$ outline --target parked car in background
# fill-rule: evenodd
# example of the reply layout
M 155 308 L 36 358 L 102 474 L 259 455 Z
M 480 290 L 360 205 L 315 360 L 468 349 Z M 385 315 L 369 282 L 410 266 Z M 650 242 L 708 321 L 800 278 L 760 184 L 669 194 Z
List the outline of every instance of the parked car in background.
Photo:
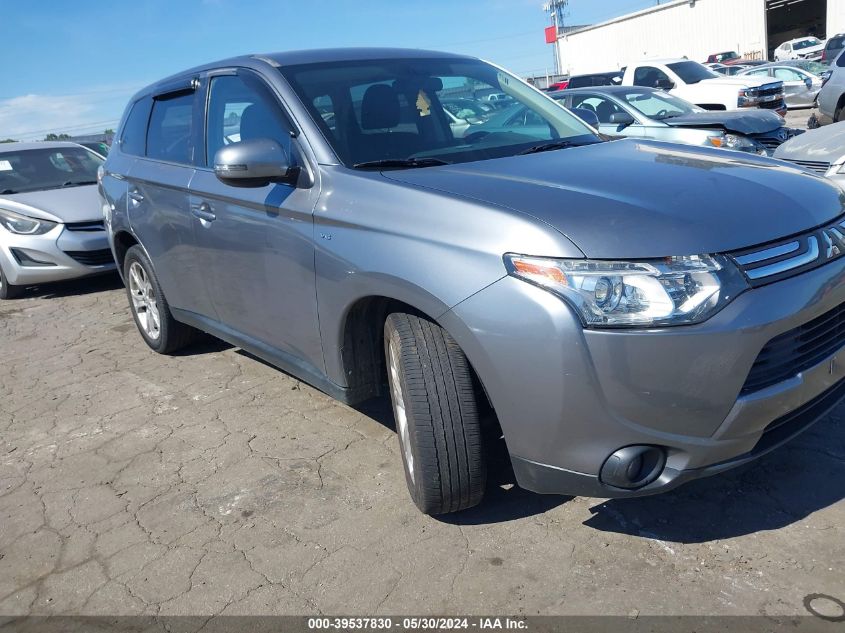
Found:
M 622 86 L 587 88 L 570 90 L 552 95 L 568 108 L 594 111 L 599 119 L 599 131 L 608 136 L 626 136 L 741 151 L 762 155 L 771 155 L 777 147 L 796 134 L 797 130 L 785 127 L 783 119 L 774 112 L 762 110 L 736 111 L 707 111 L 668 93 L 651 88 Z
M 445 99 L 441 102 L 445 110 L 449 111 L 455 116 L 473 123 L 478 123 L 482 122 L 494 114 L 496 110 L 490 103 L 471 98 L 456 98 L 454 99 Z
M 754 67 L 746 64 L 736 64 L 728 66 L 722 65 L 708 66 L 716 73 L 727 76 L 734 76 L 740 74 L 744 71 Z
M 829 38 L 826 43 L 820 61 L 826 64 L 830 64 L 834 63 L 845 48 L 845 33 L 839 33 Z
M 483 100 L 491 104 L 498 109 L 502 108 L 507 107 L 512 104 L 513 99 L 508 95 L 504 93 L 491 93 L 483 97 Z
M 600 86 L 621 85 L 623 75 L 623 71 L 612 71 L 614 72 L 597 73 L 571 76 L 567 88 L 570 89 L 595 86 Z
M 800 59 L 816 60 L 821 59 L 825 46 L 824 42 L 815 37 L 803 37 L 784 42 L 774 50 L 774 61 L 780 61 Z
M 834 362 L 841 349 L 843 247 L 834 254 L 819 247 L 836 229 L 845 208 L 839 188 L 796 167 L 759 156 L 643 140 L 606 142 L 569 112 L 512 74 L 474 58 L 420 50 L 338 49 L 244 56 L 191 69 L 140 90 L 127 107 L 101 180 L 111 243 L 127 285 L 128 308 L 146 345 L 161 354 L 176 351 L 203 329 L 351 404 L 382 394 L 390 394 L 405 477 L 413 501 L 426 514 L 449 513 L 479 504 L 486 489 L 485 417 L 506 446 L 517 483 L 535 492 L 596 497 L 630 497 L 656 493 L 750 462 L 797 436 L 843 398 L 845 363 Z M 536 131 L 474 134 L 454 139 L 438 104 L 461 88 L 505 93 L 545 124 Z M 241 109 L 237 142 L 226 142 L 226 111 Z M 332 129 L 314 103 L 327 94 L 337 112 Z M 812 347 L 799 344 L 812 331 Z
M 36 142 L 0 144 L 0 299 L 13 299 L 23 294 L 26 286 L 81 277 L 111 271 L 115 268 L 104 225 L 102 208 L 97 189 L 97 172 L 104 160 L 97 154 L 72 142 Z
M 819 114 L 818 119 L 822 125 L 834 122 L 845 121 L 845 55 L 840 55 L 831 67 L 831 74 L 829 78 L 824 84 L 817 98 Z
M 739 74 L 741 76 L 749 76 L 763 78 L 769 78 L 783 82 L 784 90 L 784 99 L 788 108 L 801 108 L 814 107 L 823 83 L 822 77 L 797 66 L 790 66 L 786 62 L 754 67 Z M 804 61 L 805 64 L 816 64 L 817 62 Z
M 744 62 L 744 59 L 735 51 L 730 51 L 726 52 L 720 53 L 710 55 L 707 60 L 707 64 L 714 64 L 731 65 Z
M 788 161 L 819 174 L 826 176 L 845 190 L 845 122 L 840 122 L 822 129 L 812 130 L 781 145 L 774 154 L 775 158 Z
M 670 59 L 645 61 L 627 66 L 622 81 L 622 85 L 648 87 L 661 89 L 707 110 L 733 110 L 751 108 L 770 109 L 782 115 L 786 113 L 786 108 L 782 82 L 753 77 L 726 77 L 713 72 L 701 64 L 685 59 Z

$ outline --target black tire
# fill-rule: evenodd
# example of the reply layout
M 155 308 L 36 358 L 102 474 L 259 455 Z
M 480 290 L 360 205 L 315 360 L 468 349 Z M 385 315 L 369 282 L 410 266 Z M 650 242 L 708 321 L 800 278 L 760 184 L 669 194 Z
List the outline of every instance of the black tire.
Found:
M 426 319 L 403 313 L 392 313 L 386 320 L 384 334 L 386 364 L 406 480 L 413 501 L 422 512 L 432 515 L 454 512 L 475 506 L 482 501 L 486 480 L 486 466 L 481 428 L 471 371 L 466 357 L 455 341 L 438 325 Z M 399 395 L 404 405 L 406 436 L 400 427 Z M 392 352 L 397 355 L 392 366 Z
M 131 313 L 140 334 L 149 347 L 160 354 L 169 354 L 182 348 L 194 341 L 199 334 L 197 330 L 174 319 L 149 259 L 141 246 L 136 245 L 129 248 L 125 256 L 123 267 L 125 284 Z M 133 272 L 133 265 L 140 266 L 152 290 L 159 318 L 158 329 L 158 337 L 148 333 L 142 320 L 141 313 L 136 309 L 133 297 L 133 282 L 129 279 Z
M 0 300 L 10 300 L 18 298 L 24 294 L 25 286 L 12 285 L 8 283 L 6 276 L 1 267 L 0 268 Z

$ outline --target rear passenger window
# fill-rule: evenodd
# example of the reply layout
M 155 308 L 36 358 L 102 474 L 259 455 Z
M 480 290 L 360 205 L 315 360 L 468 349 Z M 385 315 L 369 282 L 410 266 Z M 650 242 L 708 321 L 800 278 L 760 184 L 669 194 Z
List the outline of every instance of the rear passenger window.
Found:
M 191 163 L 191 153 L 192 127 L 194 93 L 192 92 L 166 98 L 158 98 L 154 100 L 147 137 L 146 155 L 150 158 L 179 163 Z
M 151 100 L 147 97 L 134 103 L 124 124 L 118 144 L 121 151 L 130 155 L 143 156 L 145 152 L 145 145 L 147 126 L 149 119 Z

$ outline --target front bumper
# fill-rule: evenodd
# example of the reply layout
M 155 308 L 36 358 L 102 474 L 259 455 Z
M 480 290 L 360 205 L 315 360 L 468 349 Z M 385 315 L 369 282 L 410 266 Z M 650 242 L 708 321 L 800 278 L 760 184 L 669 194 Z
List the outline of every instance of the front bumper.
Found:
M 105 230 L 70 230 L 64 225 L 60 224 L 44 235 L 30 236 L 13 234 L 0 226 L 0 264 L 10 284 L 24 286 L 76 278 L 109 272 L 115 269 L 114 261 L 106 253 L 110 248 Z
M 839 401 L 845 376 L 845 353 L 836 351 L 813 367 L 765 390 L 739 395 L 751 367 L 767 341 L 845 303 L 845 260 L 836 260 L 823 267 L 783 281 L 745 292 L 709 321 L 698 325 L 648 330 L 585 330 L 566 304 L 546 291 L 507 277 L 470 298 L 439 319 L 466 352 L 486 390 L 499 419 L 511 456 L 519 485 L 543 493 L 578 494 L 602 497 L 633 496 L 665 491 L 691 479 L 720 472 L 756 458 L 797 434 Z M 657 480 L 638 490 L 623 490 L 602 484 L 598 473 L 609 456 L 622 447 L 639 445 L 658 446 L 666 453 L 666 468 Z M 832 362 L 839 352 L 843 362 Z

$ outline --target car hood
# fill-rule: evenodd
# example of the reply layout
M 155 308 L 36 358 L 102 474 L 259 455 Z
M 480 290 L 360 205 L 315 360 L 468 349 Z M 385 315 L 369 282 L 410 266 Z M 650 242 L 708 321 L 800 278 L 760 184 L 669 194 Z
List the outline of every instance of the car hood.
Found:
M 503 207 L 535 217 L 561 232 L 591 258 L 644 258 L 724 252 L 760 244 L 811 229 L 833 220 L 845 211 L 845 193 L 822 178 L 785 163 L 731 151 L 636 140 L 623 140 L 537 154 L 422 169 L 383 172 L 385 178 Z
M 785 125 L 783 120 L 777 113 L 761 110 L 750 110 L 748 111 L 710 111 L 685 115 L 662 120 L 661 122 L 673 127 L 712 128 L 720 128 L 730 132 L 742 134 L 759 134 L 774 131 Z
M 0 196 L 0 204 L 9 203 L 4 205 L 11 209 L 35 217 L 64 223 L 75 222 L 82 222 L 102 219 L 101 203 L 99 197 L 97 185 L 78 186 L 29 192 Z
M 820 162 L 835 164 L 839 163 L 845 156 L 845 122 L 830 125 L 817 129 L 808 131 L 794 138 L 780 146 L 774 154 L 774 158 Z
M 809 47 L 796 51 L 797 54 L 802 57 L 805 57 L 821 53 L 825 49 L 825 44 L 823 43 L 816 46 Z

